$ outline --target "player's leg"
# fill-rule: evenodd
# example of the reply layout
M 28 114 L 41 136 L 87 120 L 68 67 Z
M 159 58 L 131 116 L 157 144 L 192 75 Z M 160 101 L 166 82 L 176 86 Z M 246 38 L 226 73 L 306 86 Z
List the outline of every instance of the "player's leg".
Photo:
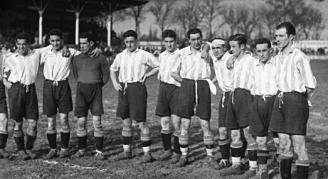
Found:
M 180 150 L 182 154 L 179 160 L 175 165 L 178 167 L 182 167 L 186 165 L 188 162 L 188 157 L 189 139 L 189 132 L 191 121 L 190 119 L 186 118 L 181 118 L 181 132 L 179 138 L 179 140 Z
M 94 132 L 96 151 L 96 156 L 95 154 L 96 159 L 101 160 L 105 159 L 105 157 L 103 153 L 104 134 L 103 128 L 101 120 L 101 116 L 93 115 L 93 122 Z
M 171 117 L 173 125 L 174 132 L 173 135 L 173 154 L 171 163 L 174 164 L 178 162 L 181 156 L 180 144 L 179 143 L 179 138 L 181 131 L 181 118 L 179 116 L 175 115 L 171 115 Z
M 151 146 L 150 131 L 149 127 L 148 126 L 147 122 L 139 122 L 139 128 L 141 132 L 140 137 L 142 144 L 142 149 L 144 154 L 141 160 L 139 161 L 142 163 L 147 163 L 152 161 L 153 159 L 150 153 Z
M 171 120 L 170 116 L 162 116 L 160 120 L 161 120 L 161 135 L 163 144 L 164 152 L 159 158 L 161 160 L 166 160 L 171 157 L 172 153 L 171 146 L 171 138 L 172 134 L 171 129 Z
M 293 158 L 293 153 L 291 150 L 291 142 L 290 135 L 288 134 L 282 133 L 278 133 L 279 140 L 280 156 L 279 154 L 280 164 L 280 174 L 282 179 L 286 179 L 291 178 L 291 170 Z
M 68 113 L 59 113 L 61 128 L 60 132 L 61 140 L 61 149 L 59 155 L 61 158 L 68 157 L 69 157 L 69 150 L 70 132 L 70 127 L 68 117 Z
M 46 132 L 47 136 L 48 142 L 50 149 L 49 153 L 46 156 L 47 159 L 49 159 L 53 158 L 57 156 L 57 138 L 56 121 L 56 113 L 55 115 L 47 117 L 48 123 L 48 127 Z
M 292 140 L 294 151 L 297 155 L 296 165 L 296 169 L 297 177 L 295 178 L 302 179 L 306 179 L 308 178 L 309 168 L 310 164 L 308 154 L 306 147 L 305 140 L 305 136 L 303 135 L 292 135 Z

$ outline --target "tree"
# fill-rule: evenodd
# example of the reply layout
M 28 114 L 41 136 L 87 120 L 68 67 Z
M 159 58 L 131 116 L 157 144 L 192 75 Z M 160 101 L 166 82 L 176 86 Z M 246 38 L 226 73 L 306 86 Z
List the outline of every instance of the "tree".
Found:
M 225 24 L 229 26 L 230 28 L 229 36 L 235 33 L 235 32 L 239 25 L 241 21 L 239 17 L 238 16 L 238 10 L 236 10 L 236 8 L 232 6 L 228 6 L 230 7 L 224 7 L 220 12 L 221 15 Z
M 187 0 L 180 8 L 176 9 L 175 8 L 174 15 L 175 19 L 174 19 L 182 28 L 184 32 L 185 33 L 186 33 L 188 29 L 195 28 L 199 27 L 199 26 L 202 21 L 204 17 L 201 12 L 200 9 L 200 1 L 196 0 Z
M 161 31 L 161 32 L 171 24 L 167 23 L 169 22 L 171 13 L 172 13 L 173 7 L 174 6 L 176 1 L 174 0 L 154 0 L 150 2 L 151 4 L 149 8 L 147 9 L 154 15 L 155 19 L 155 22 L 159 27 Z
M 272 12 L 268 12 L 275 15 L 270 18 L 277 17 L 281 17 L 278 22 L 287 21 L 291 21 L 295 26 L 297 30 L 301 33 L 300 36 L 306 39 L 310 37 L 310 33 L 314 26 L 320 29 L 321 31 L 323 27 L 324 29 L 322 13 L 318 10 L 308 5 L 302 0 L 276 0 L 274 1 L 270 0 L 266 0 L 266 2 L 269 6 Z
M 203 0 L 202 4 L 201 5 L 200 11 L 204 19 L 206 26 L 207 29 L 208 27 L 208 37 L 210 40 L 213 36 L 213 26 L 214 20 L 216 20 L 220 13 L 221 8 L 220 6 L 220 2 L 221 4 L 222 0 Z M 218 25 L 218 28 L 225 24 L 223 23 L 222 23 Z
M 128 8 L 124 10 L 122 10 L 122 13 L 127 17 L 132 17 L 135 23 L 135 30 L 139 35 L 140 33 L 140 22 L 145 19 L 144 14 L 146 13 L 146 9 L 144 7 L 146 6 L 143 4 L 141 5 L 135 6 Z
M 249 9 L 239 6 L 241 7 L 236 8 L 237 10 L 237 17 L 240 21 L 239 26 L 238 24 L 238 29 L 243 33 L 249 38 L 251 37 L 251 34 L 257 25 L 259 21 L 260 17 L 259 15 L 259 11 L 255 9 Z

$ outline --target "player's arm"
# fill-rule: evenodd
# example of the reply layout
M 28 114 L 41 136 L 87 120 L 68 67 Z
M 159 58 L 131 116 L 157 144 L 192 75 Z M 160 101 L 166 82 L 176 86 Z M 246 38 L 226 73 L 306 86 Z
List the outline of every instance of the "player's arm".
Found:
M 72 56 L 71 64 L 74 78 L 76 81 L 78 79 L 78 75 L 76 61 Z
M 103 57 L 101 61 L 101 65 L 102 77 L 102 82 L 104 86 L 109 80 L 109 75 L 110 77 L 109 70 L 109 64 L 105 57 Z
M 153 68 L 145 74 L 142 81 L 144 82 L 146 79 L 156 74 L 157 72 L 158 74 L 159 68 L 159 62 L 158 58 L 153 55 L 149 53 L 148 53 L 147 57 L 147 61 L 146 63 L 149 67 Z
M 306 55 L 302 54 L 301 59 L 297 64 L 298 71 L 300 72 L 303 80 L 305 84 L 307 96 L 309 99 L 313 94 L 315 87 L 316 89 L 317 83 L 315 76 L 313 74 L 310 63 L 310 60 Z
M 113 63 L 110 67 L 110 75 L 112 83 L 115 89 L 115 90 L 119 91 L 122 90 L 122 86 L 120 84 L 118 80 L 118 75 L 117 73 L 119 72 L 120 68 L 119 64 L 120 60 L 120 55 L 118 54 L 115 58 Z
M 6 59 L 8 58 L 3 57 L 3 60 L 1 72 L 1 79 L 4 85 L 7 89 L 10 89 L 12 85 L 12 83 L 8 81 L 8 78 L 11 70 L 10 70 L 8 62 L 10 62 L 10 60 Z

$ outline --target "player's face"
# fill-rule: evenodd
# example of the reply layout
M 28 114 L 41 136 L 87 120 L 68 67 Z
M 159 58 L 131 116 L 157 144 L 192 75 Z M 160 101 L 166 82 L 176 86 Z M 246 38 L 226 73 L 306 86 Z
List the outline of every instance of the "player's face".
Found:
M 27 54 L 29 49 L 29 45 L 27 41 L 27 39 L 17 39 L 16 44 L 17 48 L 17 52 L 22 55 L 26 55 Z
M 190 34 L 190 36 L 189 40 L 191 48 L 196 49 L 194 50 L 199 50 L 201 49 L 202 39 L 201 34 L 197 33 L 195 34 Z
M 50 35 L 49 41 L 55 51 L 56 49 L 57 51 L 61 49 L 63 44 L 63 41 L 60 36 L 54 35 Z
M 135 51 L 137 47 L 137 39 L 136 41 L 135 37 L 129 36 L 128 38 L 127 36 L 124 40 L 124 43 L 126 47 L 127 50 L 131 52 Z
M 286 29 L 287 28 L 280 28 L 275 31 L 275 38 L 277 45 L 277 47 L 281 49 L 286 47 L 290 44 L 293 39 L 293 35 L 288 35 Z
M 257 44 L 256 47 L 256 53 L 261 62 L 267 62 L 269 60 L 270 56 L 270 48 L 269 48 L 267 43 L 262 43 L 264 44 Z
M 222 57 L 225 51 L 224 50 L 224 46 L 219 44 L 214 44 L 216 45 L 212 45 L 212 49 L 214 56 L 218 58 Z
M 166 49 L 167 51 L 172 52 L 176 49 L 176 40 L 174 38 L 170 37 L 165 37 L 163 41 Z
M 244 49 L 244 45 L 239 45 L 238 41 L 229 41 L 230 49 L 230 50 L 234 57 L 238 57 Z
M 88 38 L 80 38 L 79 43 L 80 41 L 80 49 L 82 53 L 86 53 L 91 49 L 92 45 L 92 43 L 88 41 Z

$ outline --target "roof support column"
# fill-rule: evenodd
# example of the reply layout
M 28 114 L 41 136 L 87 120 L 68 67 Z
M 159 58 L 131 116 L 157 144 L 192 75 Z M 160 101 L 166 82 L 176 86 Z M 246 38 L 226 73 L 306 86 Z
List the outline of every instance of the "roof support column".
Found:
M 75 20 L 75 45 L 78 45 L 79 43 L 79 18 L 80 12 L 76 11 L 78 12 L 75 12 L 76 19 Z
M 112 24 L 112 13 L 110 13 L 107 18 L 106 26 L 107 28 L 107 45 L 108 47 L 111 46 L 111 38 Z
M 43 22 L 42 24 L 43 20 L 43 12 L 45 11 L 42 10 L 37 11 L 39 12 L 39 35 L 38 40 L 39 40 L 38 44 L 41 45 L 43 40 Z

